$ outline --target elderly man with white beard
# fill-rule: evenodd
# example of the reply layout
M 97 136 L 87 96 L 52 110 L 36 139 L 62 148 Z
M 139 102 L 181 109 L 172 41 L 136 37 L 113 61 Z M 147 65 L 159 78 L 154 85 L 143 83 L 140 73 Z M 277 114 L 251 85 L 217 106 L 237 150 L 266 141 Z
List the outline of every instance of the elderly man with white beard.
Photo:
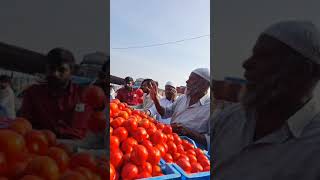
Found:
M 320 179 L 320 108 L 313 94 L 314 89 L 320 78 L 320 33 L 313 23 L 305 21 L 284 21 L 275 24 L 266 29 L 259 37 L 254 47 L 252 56 L 244 62 L 245 76 L 248 82 L 245 94 L 241 103 L 230 107 L 213 119 L 214 123 L 213 130 L 212 145 L 214 169 L 213 178 L 217 180 L 241 179 L 250 180 L 269 180 Z
M 150 95 L 159 114 L 164 118 L 171 118 L 171 124 L 173 131 L 180 135 L 188 136 L 197 142 L 205 147 L 209 144 L 210 138 L 208 135 L 210 129 L 208 125 L 209 121 L 210 113 L 210 97 L 208 94 L 208 90 L 210 86 L 210 74 L 209 69 L 205 68 L 198 68 L 193 71 L 190 75 L 188 80 L 186 81 L 187 87 L 186 93 L 182 95 L 171 105 L 166 107 L 162 107 L 157 96 L 157 86 L 153 83 L 150 90 Z

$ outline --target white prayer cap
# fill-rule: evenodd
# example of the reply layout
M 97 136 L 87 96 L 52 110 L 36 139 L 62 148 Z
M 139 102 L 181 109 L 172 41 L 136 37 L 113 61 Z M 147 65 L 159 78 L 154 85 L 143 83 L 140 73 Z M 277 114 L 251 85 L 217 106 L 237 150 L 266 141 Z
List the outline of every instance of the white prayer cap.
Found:
M 280 41 L 293 49 L 305 57 L 309 59 L 318 64 L 320 64 L 320 33 L 316 26 L 312 22 L 306 21 L 283 21 L 272 25 L 268 28 L 262 33 L 272 37 Z
M 169 81 L 164 85 L 167 86 L 171 86 L 175 88 L 176 87 L 174 83 L 170 81 Z
M 208 68 L 198 68 L 192 71 L 192 73 L 194 73 L 198 75 L 209 82 L 210 82 L 210 72 Z

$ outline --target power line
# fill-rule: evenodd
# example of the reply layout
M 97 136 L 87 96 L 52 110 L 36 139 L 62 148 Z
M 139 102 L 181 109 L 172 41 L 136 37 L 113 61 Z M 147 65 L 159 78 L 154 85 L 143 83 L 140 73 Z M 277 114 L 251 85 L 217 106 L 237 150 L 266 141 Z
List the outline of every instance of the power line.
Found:
M 113 49 L 123 50 L 126 49 L 132 49 L 145 48 L 150 47 L 161 46 L 170 44 L 174 44 L 186 41 L 188 41 L 201 38 L 206 37 L 211 35 L 209 34 L 205 34 L 207 35 L 203 35 L 195 37 L 189 38 L 173 41 L 171 41 L 163 43 L 151 44 L 147 45 L 135 46 L 124 47 L 110 48 Z

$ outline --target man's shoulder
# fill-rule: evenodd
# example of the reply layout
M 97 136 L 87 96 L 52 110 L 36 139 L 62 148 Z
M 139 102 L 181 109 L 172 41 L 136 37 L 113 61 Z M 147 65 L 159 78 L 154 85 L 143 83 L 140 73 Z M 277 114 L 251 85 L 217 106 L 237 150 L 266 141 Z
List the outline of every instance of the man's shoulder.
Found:
M 234 103 L 236 104 L 232 104 L 223 109 L 220 110 L 213 114 L 212 118 L 215 124 L 219 124 L 221 125 L 229 122 L 235 120 L 242 119 L 245 115 L 245 111 L 243 107 L 240 103 Z
M 38 84 L 33 84 L 29 86 L 29 87 L 24 90 L 24 93 L 28 94 L 31 93 L 36 93 L 41 92 L 48 89 L 47 84 L 43 83 L 36 83 Z

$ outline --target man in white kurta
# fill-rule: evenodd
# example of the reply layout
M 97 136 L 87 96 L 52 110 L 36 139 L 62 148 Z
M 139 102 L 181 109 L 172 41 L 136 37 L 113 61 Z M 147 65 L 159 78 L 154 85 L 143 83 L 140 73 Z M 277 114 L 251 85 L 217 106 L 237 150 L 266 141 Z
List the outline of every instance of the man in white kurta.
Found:
M 261 34 L 257 41 L 253 50 L 253 55 L 244 62 L 245 76 L 248 82 L 245 94 L 240 104 L 230 106 L 214 118 L 212 127 L 213 179 L 222 180 L 244 179 L 249 180 L 315 180 L 320 178 L 320 105 L 315 96 L 320 94 L 314 94 L 314 88 L 320 80 L 320 33 L 315 25 L 306 21 L 285 21 L 274 24 Z
M 209 134 L 208 122 L 210 115 L 210 97 L 208 94 L 208 90 L 210 86 L 210 73 L 208 68 L 198 68 L 193 71 L 190 75 L 188 80 L 186 81 L 187 85 L 187 89 L 185 94 L 181 95 L 171 106 L 163 107 L 161 106 L 158 98 L 157 97 L 157 87 L 154 83 L 151 89 L 150 94 L 157 110 L 160 115 L 162 115 L 162 118 L 167 118 L 171 117 L 171 124 L 173 131 L 181 135 L 188 136 L 193 139 L 197 142 L 205 146 L 207 145 L 206 139 L 204 134 Z

